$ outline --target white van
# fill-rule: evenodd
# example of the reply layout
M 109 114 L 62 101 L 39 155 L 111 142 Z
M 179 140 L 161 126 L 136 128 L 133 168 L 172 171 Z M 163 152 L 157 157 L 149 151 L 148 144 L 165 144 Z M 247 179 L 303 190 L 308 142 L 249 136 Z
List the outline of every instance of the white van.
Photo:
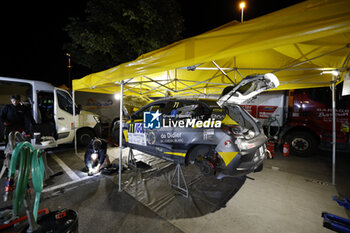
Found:
M 63 89 L 57 88 L 49 83 L 38 81 L 19 79 L 4 77 L 0 77 L 0 107 L 6 104 L 10 104 L 10 99 L 12 95 L 17 94 L 21 96 L 22 103 L 31 109 L 32 115 L 36 123 L 39 127 L 43 125 L 42 129 L 45 130 L 45 124 L 51 124 L 56 131 L 55 136 L 58 144 L 72 143 L 74 139 L 73 103 L 72 98 L 69 92 Z M 92 137 L 101 135 L 101 124 L 99 116 L 90 112 L 79 110 L 81 109 L 75 105 L 76 113 L 77 141 L 82 145 L 87 145 L 90 141 Z

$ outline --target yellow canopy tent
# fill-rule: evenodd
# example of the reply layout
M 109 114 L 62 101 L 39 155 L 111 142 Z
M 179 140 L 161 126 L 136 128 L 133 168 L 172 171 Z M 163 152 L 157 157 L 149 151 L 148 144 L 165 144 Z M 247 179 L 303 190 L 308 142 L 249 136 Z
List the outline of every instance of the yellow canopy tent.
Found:
M 334 76 L 327 74 L 321 75 L 322 71 L 336 70 L 344 73 L 349 67 L 350 43 L 350 7 L 349 0 L 309 0 L 301 3 L 255 19 L 240 23 L 234 21 L 215 29 L 197 36 L 180 41 L 140 56 L 136 60 L 122 64 L 104 71 L 92 74 L 78 80 L 73 80 L 73 91 L 85 91 L 107 93 L 126 92 L 123 94 L 138 94 L 150 96 L 164 95 L 169 91 L 176 95 L 219 94 L 225 86 L 235 84 L 248 74 L 274 72 L 279 79 L 281 84 L 278 89 L 290 89 L 329 86 Z M 335 102 L 333 102 L 333 185 L 335 181 Z M 119 173 L 119 190 L 121 190 L 121 173 Z M 120 140 L 122 140 L 122 133 L 120 128 Z M 122 155 L 120 149 L 120 160 Z M 122 88 L 118 85 L 122 83 Z
M 163 95 L 169 91 L 180 95 L 211 94 L 219 94 L 226 85 L 231 85 L 239 81 L 248 74 L 274 72 L 281 82 L 279 89 L 309 88 L 329 85 L 332 75 L 319 76 L 323 70 L 334 70 L 345 71 L 349 66 L 350 36 L 350 5 L 348 0 L 309 0 L 267 15 L 242 23 L 234 21 L 206 33 L 174 43 L 165 47 L 145 54 L 133 61 L 125 63 L 101 72 L 91 74 L 79 80 L 73 80 L 73 91 L 89 91 L 105 93 L 112 93 L 119 92 L 119 86 L 114 85 L 124 80 L 125 84 L 125 94 L 141 94 L 151 96 Z

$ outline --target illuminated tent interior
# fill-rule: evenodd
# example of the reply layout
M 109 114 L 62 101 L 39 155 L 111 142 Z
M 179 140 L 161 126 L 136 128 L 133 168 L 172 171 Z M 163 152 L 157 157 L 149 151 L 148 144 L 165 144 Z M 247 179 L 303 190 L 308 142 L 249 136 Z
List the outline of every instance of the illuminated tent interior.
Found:
M 149 96 L 184 95 L 220 94 L 223 88 L 228 85 L 233 85 L 249 74 L 273 72 L 279 79 L 281 84 L 278 88 L 279 90 L 329 86 L 333 76 L 329 74 L 321 75 L 322 71 L 336 70 L 343 72 L 347 70 L 349 65 L 350 39 L 350 9 L 348 0 L 309 0 L 261 17 L 241 23 L 234 21 L 203 34 L 180 41 L 140 56 L 136 60 L 121 64 L 106 70 L 88 75 L 81 79 L 73 80 L 73 90 L 106 93 L 113 93 L 120 92 L 119 82 L 124 81 L 124 94 L 131 95 L 139 94 Z
M 240 23 L 234 21 L 200 35 L 179 41 L 154 51 L 142 55 L 134 60 L 100 72 L 88 75 L 81 79 L 73 80 L 72 86 L 74 91 L 83 91 L 105 93 L 116 93 L 122 91 L 123 95 L 141 95 L 151 97 L 185 95 L 198 96 L 219 95 L 227 85 L 233 85 L 249 74 L 264 73 L 272 72 L 277 76 L 280 82 L 279 90 L 332 86 L 333 91 L 332 79 L 338 82 L 343 80 L 344 73 L 349 70 L 350 40 L 350 9 L 348 0 L 309 0 L 292 6 L 255 19 Z M 333 185 L 335 182 L 335 102 L 333 102 Z M 326 71 L 340 71 L 340 76 L 322 73 Z M 121 164 L 119 164 L 119 190 L 121 190 Z M 120 145 L 122 138 L 122 133 L 120 128 Z M 120 150 L 120 161 L 122 161 L 122 150 Z

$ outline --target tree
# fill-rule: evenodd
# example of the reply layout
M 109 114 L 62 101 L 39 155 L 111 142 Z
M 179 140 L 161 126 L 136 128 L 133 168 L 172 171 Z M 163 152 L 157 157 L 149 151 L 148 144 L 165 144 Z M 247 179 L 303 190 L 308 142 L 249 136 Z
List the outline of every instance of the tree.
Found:
M 65 45 L 66 49 L 71 53 L 73 61 L 78 64 L 89 68 L 93 72 L 95 72 L 115 66 L 122 63 L 136 59 L 139 55 L 162 47 L 180 39 L 183 28 L 183 19 L 179 14 L 179 8 L 176 0 L 90 0 L 87 4 L 85 11 L 87 16 L 83 19 L 76 17 L 70 19 L 70 23 L 64 28 L 73 42 Z

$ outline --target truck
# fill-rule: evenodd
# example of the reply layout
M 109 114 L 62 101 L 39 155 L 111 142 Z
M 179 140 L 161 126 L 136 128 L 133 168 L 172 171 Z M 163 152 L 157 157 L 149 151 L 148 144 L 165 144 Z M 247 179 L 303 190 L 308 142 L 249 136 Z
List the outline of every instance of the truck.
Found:
M 270 91 L 259 94 L 257 97 L 242 105 L 250 114 L 262 122 L 270 138 L 278 138 L 278 144 L 289 143 L 291 154 L 302 156 L 309 156 L 315 153 L 317 149 L 330 150 L 332 147 L 332 90 L 328 87 L 322 87 L 320 88 L 301 89 L 281 91 Z M 336 147 L 338 151 L 350 151 L 350 136 L 349 132 L 350 118 L 350 96 L 341 96 L 342 84 L 338 84 L 336 91 Z
M 92 137 L 101 135 L 101 124 L 100 117 L 96 114 L 82 110 L 79 106 L 75 105 L 76 121 L 76 126 L 74 125 L 73 112 L 73 102 L 70 93 L 66 90 L 55 87 L 51 84 L 46 82 L 14 78 L 4 77 L 0 77 L 0 107 L 10 103 L 10 99 L 12 95 L 17 94 L 21 96 L 22 103 L 29 109 L 35 122 L 35 130 L 41 131 L 42 136 L 54 136 L 58 145 L 62 144 L 71 143 L 74 141 L 74 126 L 77 130 L 77 142 L 81 145 L 87 145 L 90 141 Z

